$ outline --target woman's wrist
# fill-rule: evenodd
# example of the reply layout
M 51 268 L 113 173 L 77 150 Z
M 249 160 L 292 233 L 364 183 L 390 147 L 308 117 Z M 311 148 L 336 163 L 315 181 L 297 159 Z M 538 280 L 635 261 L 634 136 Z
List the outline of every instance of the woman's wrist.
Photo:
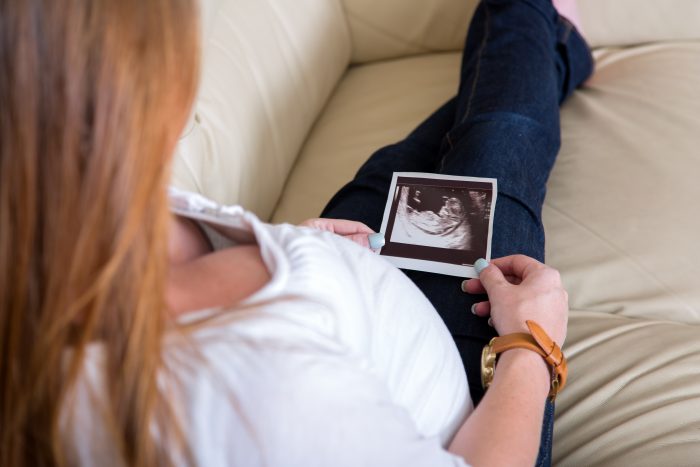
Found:
M 527 349 L 516 348 L 503 352 L 499 357 L 495 372 L 494 379 L 503 378 L 506 374 L 518 376 L 514 380 L 524 384 L 531 385 L 535 391 L 541 390 L 544 399 L 548 393 L 551 387 L 551 375 L 549 366 L 539 354 Z

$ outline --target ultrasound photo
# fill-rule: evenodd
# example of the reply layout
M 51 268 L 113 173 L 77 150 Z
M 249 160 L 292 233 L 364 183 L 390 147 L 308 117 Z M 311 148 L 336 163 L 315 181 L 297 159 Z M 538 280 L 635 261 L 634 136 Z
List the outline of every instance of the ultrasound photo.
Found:
M 449 176 L 419 173 L 394 173 L 381 230 L 387 242 L 380 253 L 397 266 L 404 269 L 411 269 L 467 277 L 477 277 L 472 265 L 479 258 L 490 259 L 492 221 L 496 198 L 496 179 Z

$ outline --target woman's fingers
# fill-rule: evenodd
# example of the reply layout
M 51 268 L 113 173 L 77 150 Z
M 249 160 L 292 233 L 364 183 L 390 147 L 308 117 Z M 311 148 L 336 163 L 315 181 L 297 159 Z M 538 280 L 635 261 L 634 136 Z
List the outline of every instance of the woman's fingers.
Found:
M 540 324 L 555 342 L 563 343 L 566 337 L 566 328 L 568 312 L 568 293 L 564 290 L 559 272 L 534 259 L 519 255 L 514 255 L 494 260 L 484 268 L 479 267 L 480 274 L 478 279 L 469 279 L 462 282 L 461 288 L 466 294 L 488 294 L 489 300 L 476 303 L 470 308 L 473 314 L 482 318 L 488 318 L 488 324 L 494 327 L 502 335 L 518 332 L 529 332 L 525 321 L 532 320 Z
M 479 280 L 488 293 L 497 289 L 500 289 L 511 286 L 510 285 L 500 268 L 493 263 L 492 262 L 489 266 L 482 270 L 479 276 Z
M 365 233 L 359 233 L 361 234 L 343 235 L 343 236 L 348 239 L 353 241 L 361 246 L 368 248 L 370 248 L 370 244 L 369 242 L 368 235 Z
M 341 219 L 316 218 L 304 221 L 300 225 L 330 232 L 345 236 L 351 236 L 357 234 L 363 234 L 367 235 L 375 232 L 366 225 L 360 222 Z
M 540 262 L 532 258 L 522 255 L 513 255 L 491 260 L 491 265 L 496 265 L 503 275 L 510 276 L 514 276 L 523 279 L 529 274 L 534 271 L 542 268 L 546 268 L 546 266 Z
M 309 219 L 301 223 L 300 226 L 308 227 L 319 230 L 330 232 L 344 237 L 364 247 L 376 250 L 380 249 L 385 243 L 383 235 L 376 233 L 366 225 L 360 222 L 340 219 L 315 218 Z
M 471 310 L 474 315 L 481 317 L 486 317 L 490 315 L 491 306 L 489 301 L 482 301 L 484 302 L 479 302 L 472 305 Z
M 486 290 L 483 285 L 479 279 L 467 279 L 462 282 L 461 287 L 463 292 L 471 294 L 486 294 Z M 513 285 L 519 285 L 522 281 L 519 277 L 511 275 L 505 275 L 506 280 Z
M 463 292 L 471 294 L 485 294 L 486 291 L 479 279 L 469 279 L 463 281 L 461 287 Z
M 534 259 L 518 255 L 493 260 L 489 266 L 482 270 L 479 279 L 482 285 L 487 291 L 490 304 L 490 313 L 495 327 L 501 335 L 519 332 L 528 332 L 525 322 L 531 319 L 541 325 L 554 341 L 563 342 L 566 336 L 566 326 L 568 310 L 567 295 L 562 285 L 558 271 L 541 263 Z M 481 306 L 475 306 L 475 313 L 481 316 Z M 468 289 L 476 288 L 476 285 L 469 285 Z

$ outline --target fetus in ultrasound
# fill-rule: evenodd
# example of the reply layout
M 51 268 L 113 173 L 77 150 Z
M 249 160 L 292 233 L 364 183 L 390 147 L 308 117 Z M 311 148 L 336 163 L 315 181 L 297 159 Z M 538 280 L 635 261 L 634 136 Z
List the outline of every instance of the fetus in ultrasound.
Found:
M 440 188 L 427 187 L 422 189 L 412 188 L 408 186 L 401 186 L 400 190 L 395 222 L 391 237 L 392 242 L 404 243 L 432 247 L 465 250 L 470 249 L 472 236 L 469 211 L 463 200 L 464 192 Z M 472 198 L 470 193 L 466 198 Z

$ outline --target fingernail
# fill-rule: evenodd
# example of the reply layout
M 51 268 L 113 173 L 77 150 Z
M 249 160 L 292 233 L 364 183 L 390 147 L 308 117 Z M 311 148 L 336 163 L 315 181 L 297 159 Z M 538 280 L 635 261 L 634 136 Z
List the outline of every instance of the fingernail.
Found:
M 385 239 L 383 234 L 381 233 L 379 233 L 369 234 L 368 239 L 370 248 L 374 250 L 377 250 L 381 248 L 386 244 Z
M 474 304 L 472 304 L 471 309 L 471 313 L 475 315 L 476 315 L 476 303 Z
M 461 290 L 466 293 L 467 293 L 467 280 L 465 280 L 461 282 Z
M 493 323 L 492 318 L 489 318 L 487 322 L 488 326 L 493 327 Z
M 481 273 L 485 268 L 489 266 L 489 262 L 482 258 L 479 258 L 474 264 L 474 268 L 477 274 L 480 275 Z

